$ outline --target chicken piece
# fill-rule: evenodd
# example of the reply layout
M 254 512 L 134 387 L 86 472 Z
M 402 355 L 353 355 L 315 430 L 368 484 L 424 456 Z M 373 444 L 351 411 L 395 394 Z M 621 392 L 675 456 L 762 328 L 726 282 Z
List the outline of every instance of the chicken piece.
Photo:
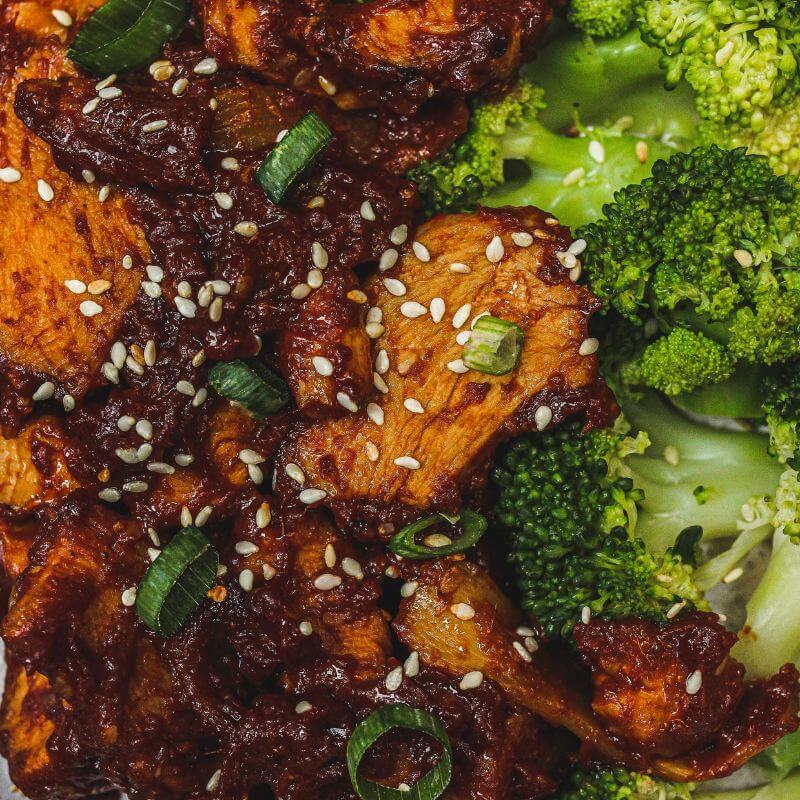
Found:
M 6 304 L 0 316 L 0 353 L 4 377 L 22 396 L 17 405 L 24 410 L 29 398 L 45 378 L 58 381 L 57 399 L 67 392 L 79 398 L 100 378 L 99 369 L 124 315 L 139 291 L 138 272 L 122 268 L 122 260 L 127 254 L 140 263 L 146 260 L 149 252 L 142 230 L 127 220 L 128 206 L 115 192 L 103 203 L 98 197 L 98 186 L 76 181 L 55 166 L 48 146 L 24 126 L 13 112 L 13 100 L 18 84 L 27 79 L 54 79 L 73 71 L 65 59 L 63 46 L 50 39 L 27 56 L 26 62 L 4 80 L 0 71 L 0 167 L 17 169 L 21 176 L 17 182 L 0 183 L 0 201 L 7 212 L 0 230 L 0 292 L 16 301 Z M 63 283 L 74 278 L 88 285 L 99 279 L 110 283 L 103 295 L 73 294 Z M 92 304 L 84 308 L 90 315 L 100 306 L 103 313 L 87 317 L 80 309 L 84 301 Z
M 789 666 L 768 681 L 745 684 L 743 666 L 729 656 L 737 637 L 722 626 L 714 614 L 693 611 L 662 625 L 643 620 L 599 621 L 576 625 L 573 635 L 583 662 L 591 669 L 595 692 L 592 706 L 610 733 L 637 749 L 670 758 L 658 760 L 661 767 L 682 779 L 705 779 L 726 775 L 753 755 L 797 727 L 797 671 Z M 689 769 L 688 778 L 680 773 Z
M 404 522 L 433 509 L 454 512 L 461 507 L 464 495 L 483 480 L 495 446 L 503 440 L 536 427 L 535 411 L 542 406 L 555 422 L 590 405 L 597 388 L 597 358 L 586 345 L 589 318 L 599 305 L 588 290 L 571 282 L 555 256 L 570 244 L 566 229 L 545 223 L 545 215 L 535 210 L 480 211 L 474 214 L 437 217 L 419 230 L 415 238 L 430 251 L 430 260 L 420 260 L 412 251 L 405 254 L 397 267 L 374 277 L 366 288 L 382 315 L 382 335 L 374 344 L 376 387 L 368 404 L 343 418 L 309 427 L 289 441 L 282 462 L 299 464 L 306 477 L 302 487 L 279 471 L 280 489 L 285 498 L 295 498 L 301 489 L 316 488 L 326 492 L 323 502 L 333 510 L 340 524 L 363 533 L 378 522 Z M 526 337 L 519 366 L 502 378 L 460 369 L 461 347 L 455 336 L 469 331 L 470 320 L 484 312 L 519 324 Z M 506 254 L 496 263 L 486 258 L 487 245 L 502 239 Z M 468 265 L 469 273 L 454 273 L 448 268 L 456 261 Z M 513 242 L 512 234 L 528 234 L 521 247 Z
M 442 0 L 378 0 L 362 5 L 348 5 L 308 0 L 240 0 L 233 5 L 222 0 L 196 0 L 203 22 L 207 47 L 225 63 L 255 68 L 274 82 L 290 84 L 299 89 L 330 96 L 342 109 L 387 104 L 411 114 L 436 92 L 463 96 L 508 79 L 546 29 L 553 12 L 549 0 L 524 0 L 520 3 Z

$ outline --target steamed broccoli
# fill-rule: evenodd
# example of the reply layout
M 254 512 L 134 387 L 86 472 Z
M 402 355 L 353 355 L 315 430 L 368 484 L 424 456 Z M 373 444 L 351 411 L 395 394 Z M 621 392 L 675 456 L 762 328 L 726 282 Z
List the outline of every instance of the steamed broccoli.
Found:
M 501 491 L 495 507 L 495 517 L 507 534 L 511 559 L 516 571 L 522 606 L 534 614 L 549 635 L 567 637 L 586 606 L 593 614 L 615 619 L 630 616 L 663 620 L 666 612 L 677 602 L 684 601 L 692 607 L 706 608 L 705 602 L 693 583 L 691 563 L 673 550 L 654 555 L 635 534 L 641 493 L 632 482 L 625 460 L 633 453 L 641 453 L 649 444 L 646 435 L 628 436 L 625 420 L 619 420 L 614 428 L 582 435 L 576 424 L 517 440 L 508 447 L 492 474 Z
M 577 770 L 570 776 L 568 785 L 558 797 L 558 800 L 693 800 L 694 784 L 681 784 L 668 782 L 642 774 L 620 769 L 609 769 L 589 772 Z
M 670 394 L 686 393 L 702 385 L 714 385 L 731 377 L 735 365 L 772 365 L 800 356 L 800 189 L 795 179 L 775 174 L 765 158 L 711 146 L 679 154 L 654 165 L 652 177 L 618 192 L 612 204 L 605 206 L 603 218 L 578 231 L 589 243 L 583 260 L 592 290 L 613 310 L 633 325 L 644 326 L 654 320 L 654 335 L 631 360 L 635 367 L 624 375 Z M 719 414 L 726 414 L 729 392 L 719 392 Z
M 634 23 L 639 0 L 572 0 L 569 9 L 569 19 L 572 24 L 589 35 L 601 38 L 612 38 L 620 36 L 630 30 Z
M 770 437 L 770 451 L 783 463 L 788 462 L 796 456 L 800 442 L 798 430 L 800 423 L 800 362 L 788 362 L 766 375 L 762 383 L 763 402 L 763 410 Z

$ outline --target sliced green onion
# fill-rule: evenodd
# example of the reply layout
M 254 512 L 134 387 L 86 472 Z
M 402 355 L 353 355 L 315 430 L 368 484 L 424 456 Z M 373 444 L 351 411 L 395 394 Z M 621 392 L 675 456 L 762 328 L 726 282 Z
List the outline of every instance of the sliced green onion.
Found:
M 209 383 L 220 395 L 244 408 L 255 417 L 263 418 L 279 410 L 289 401 L 289 394 L 287 386 L 281 378 L 257 359 L 248 359 L 217 363 L 209 371 Z
M 415 559 L 427 559 L 456 554 L 463 552 L 477 543 L 487 529 L 488 525 L 486 518 L 479 514 L 468 509 L 464 509 L 459 518 L 447 517 L 441 514 L 435 514 L 421 519 L 404 527 L 389 540 L 388 546 L 393 552 L 406 558 Z M 464 532 L 447 546 L 435 547 L 419 544 L 415 540 L 416 535 L 443 520 L 452 525 L 459 521 Z
M 109 0 L 90 16 L 77 34 L 67 54 L 71 60 L 90 72 L 102 76 L 130 71 L 151 62 L 161 54 L 164 44 L 178 36 L 183 29 L 190 16 L 189 5 L 183 0 Z
M 452 773 L 452 756 L 449 738 L 441 722 L 428 712 L 402 704 L 390 704 L 379 709 L 371 714 L 356 727 L 348 742 L 346 758 L 351 781 L 361 800 L 435 800 L 444 792 L 450 782 Z M 442 745 L 442 754 L 438 764 L 407 791 L 387 787 L 365 779 L 358 774 L 358 768 L 363 757 L 369 749 L 381 736 L 394 728 L 400 728 L 419 731 L 430 735 Z
M 499 376 L 507 374 L 516 368 L 520 358 L 524 341 L 524 332 L 518 325 L 496 317 L 485 315 L 478 319 L 462 352 L 462 360 L 468 368 L 482 373 Z
M 180 530 L 152 563 L 137 588 L 135 608 L 140 619 L 153 631 L 165 637 L 171 636 L 179 630 L 187 618 L 202 602 L 215 580 L 218 563 L 218 554 L 207 538 L 196 527 L 188 527 Z
M 287 192 L 295 183 L 313 164 L 318 155 L 328 146 L 333 137 L 332 131 L 316 113 L 310 111 L 294 125 L 263 161 L 257 172 L 257 179 L 269 198 L 275 203 L 280 203 Z

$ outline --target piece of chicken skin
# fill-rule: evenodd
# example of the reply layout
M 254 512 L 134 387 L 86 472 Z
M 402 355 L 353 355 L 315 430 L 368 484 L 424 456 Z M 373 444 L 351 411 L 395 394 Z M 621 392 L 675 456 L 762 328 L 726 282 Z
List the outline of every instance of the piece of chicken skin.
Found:
M 419 517 L 430 509 L 453 512 L 461 508 L 463 497 L 484 479 L 493 450 L 503 440 L 536 427 L 535 411 L 542 406 L 555 422 L 589 405 L 598 388 L 597 357 L 586 344 L 589 320 L 598 303 L 587 289 L 572 282 L 556 256 L 570 245 L 567 230 L 547 222 L 540 210 L 502 210 L 436 217 L 417 231 L 416 240 L 427 248 L 422 260 L 409 249 L 394 268 L 371 279 L 365 289 L 383 316 L 373 348 L 376 387 L 367 403 L 342 418 L 308 427 L 287 442 L 282 462 L 299 465 L 306 477 L 302 487 L 279 470 L 279 488 L 289 502 L 303 489 L 316 488 L 326 492 L 322 502 L 333 510 L 342 526 L 362 532 L 379 523 L 397 523 Z M 471 319 L 486 312 L 519 325 L 526 335 L 518 368 L 500 377 L 460 369 L 462 346 L 455 337 L 469 331 Z M 494 264 L 485 254 L 494 236 L 503 241 L 504 256 Z M 467 274 L 450 271 L 453 262 L 466 264 Z M 354 406 L 346 396 L 339 401 Z
M 234 4 L 220 0 L 195 0 L 203 24 L 207 47 L 224 63 L 258 70 L 273 82 L 289 84 L 298 89 L 329 97 L 342 108 L 387 105 L 412 114 L 434 94 L 465 96 L 508 79 L 546 29 L 553 12 L 549 0 L 524 0 L 518 3 L 478 0 L 378 0 L 360 5 L 337 4 L 318 0 L 238 0 Z
M 4 377 L 21 396 L 17 404 L 21 412 L 30 404 L 30 397 L 45 379 L 57 382 L 57 400 L 66 392 L 78 397 L 101 378 L 99 370 L 125 311 L 139 290 L 139 272 L 122 268 L 122 259 L 128 255 L 137 263 L 145 263 L 149 252 L 142 230 L 127 220 L 127 203 L 113 191 L 104 203 L 98 197 L 99 186 L 78 182 L 55 166 L 48 146 L 24 126 L 12 111 L 16 87 L 24 80 L 34 78 L 52 79 L 73 72 L 61 44 L 52 38 L 24 55 L 26 61 L 5 78 L 0 70 L 0 167 L 19 170 L 19 181 L 0 184 L 0 202 L 7 211 L 0 229 L 0 291 L 15 301 L 4 305 L 0 318 L 0 361 Z M 101 295 L 74 294 L 65 287 L 65 281 L 77 279 L 87 285 L 100 279 L 111 284 Z M 95 302 L 103 312 L 91 317 L 81 312 L 82 302 Z M 91 314 L 95 308 L 83 306 Z

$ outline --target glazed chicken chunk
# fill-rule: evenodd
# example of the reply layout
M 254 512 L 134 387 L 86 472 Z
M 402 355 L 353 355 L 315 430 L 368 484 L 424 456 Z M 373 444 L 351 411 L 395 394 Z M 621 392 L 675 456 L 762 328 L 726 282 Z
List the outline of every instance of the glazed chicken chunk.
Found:
M 597 303 L 584 288 L 571 282 L 556 256 L 570 247 L 567 232 L 537 211 L 501 211 L 439 217 L 420 228 L 413 244 L 394 267 L 376 275 L 365 288 L 373 303 L 367 315 L 367 330 L 373 338 L 374 389 L 366 404 L 357 407 L 353 399 L 341 394 L 339 401 L 351 414 L 307 428 L 286 448 L 280 478 L 289 496 L 314 487 L 344 523 L 359 527 L 374 521 L 416 517 L 429 508 L 454 511 L 460 508 L 464 491 L 483 476 L 496 443 L 519 432 L 545 426 L 554 418 L 564 416 L 596 386 L 597 370 L 594 341 L 588 337 L 587 325 Z M 487 313 L 519 325 L 526 335 L 518 368 L 498 378 L 467 369 L 461 359 L 463 344 L 476 317 Z

